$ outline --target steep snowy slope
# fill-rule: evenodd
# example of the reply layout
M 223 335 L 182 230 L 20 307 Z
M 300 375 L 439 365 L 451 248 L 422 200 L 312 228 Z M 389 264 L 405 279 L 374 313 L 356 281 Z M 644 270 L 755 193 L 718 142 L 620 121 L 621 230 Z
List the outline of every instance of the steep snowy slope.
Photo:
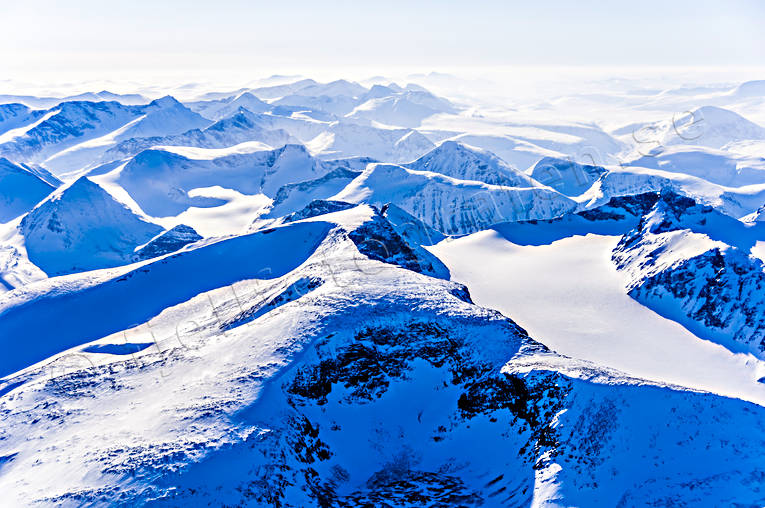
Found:
M 416 171 L 399 166 L 387 164 L 370 164 L 365 171 L 331 199 L 342 201 L 373 204 L 380 206 L 391 202 L 444 234 L 462 234 L 471 233 L 501 222 L 555 217 L 575 208 L 575 202 L 551 189 L 543 187 L 507 187 L 487 184 L 479 181 L 461 180 L 428 171 Z
M 120 265 L 132 261 L 134 249 L 150 240 L 163 229 L 159 226 L 146 221 L 134 213 L 89 179 L 82 177 L 72 184 L 53 194 L 23 218 L 19 228 L 21 232 L 29 259 L 49 275 L 57 275 Z
M 60 183 L 55 177 L 30 167 L 14 163 L 0 156 L 0 223 L 5 223 L 27 212 L 52 192 Z
M 765 240 L 765 228 L 758 224 L 747 226 L 708 207 L 697 205 L 693 200 L 665 191 L 655 206 L 641 221 L 638 227 L 624 236 L 614 251 L 613 259 L 619 270 L 625 272 L 630 295 L 659 313 L 681 323 L 700 337 L 717 341 L 734 350 L 749 350 L 765 357 L 765 275 L 762 261 L 748 254 L 758 240 Z
M 168 505 L 208 504 L 285 506 L 497 506 L 536 505 L 609 506 L 640 504 L 762 504 L 761 449 L 765 442 L 762 406 L 647 382 L 550 353 L 506 316 L 473 305 L 463 286 L 365 257 L 352 237 L 373 219 L 372 211 L 362 206 L 205 246 L 151 263 L 124 274 L 107 271 L 53 282 L 0 300 L 3 347 L 13 346 L 8 331 L 15 327 L 37 333 L 34 314 L 42 310 L 62 317 L 56 351 L 75 344 L 79 346 L 4 380 L 0 408 L 2 419 L 0 490 L 23 504 L 68 505 L 113 502 Z M 135 293 L 147 296 L 123 315 L 120 303 Z M 77 320 L 76 314 L 91 306 L 100 320 Z M 172 279 L 167 292 L 144 291 Z M 177 277 L 198 266 L 198 277 Z
M 144 260 L 162 256 L 169 253 L 175 252 L 188 245 L 203 239 L 194 229 L 188 226 L 181 224 L 161 233 L 142 246 L 135 249 L 134 260 Z
M 431 171 L 462 180 L 473 180 L 495 185 L 500 185 L 510 187 L 531 187 L 541 185 L 525 174 L 513 168 L 491 152 L 475 148 L 452 141 L 445 141 L 436 148 L 411 163 L 403 165 L 407 168 L 418 171 Z
M 277 218 L 301 209 L 314 200 L 328 199 L 344 189 L 354 179 L 360 175 L 362 171 L 355 171 L 351 169 L 340 167 L 317 179 L 285 185 L 279 188 L 274 197 L 272 207 L 266 217 Z

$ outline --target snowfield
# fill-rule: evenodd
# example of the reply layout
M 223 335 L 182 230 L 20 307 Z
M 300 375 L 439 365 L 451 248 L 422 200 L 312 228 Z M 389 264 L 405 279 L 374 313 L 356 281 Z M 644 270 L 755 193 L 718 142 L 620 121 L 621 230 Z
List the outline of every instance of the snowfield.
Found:
M 765 126 L 765 89 L 760 81 L 653 87 L 639 80 L 591 80 L 564 95 L 481 96 L 479 82 L 436 73 L 397 80 L 381 76 L 358 82 L 278 76 L 218 90 L 197 82 L 166 89 L 156 84 L 121 93 L 0 94 L 0 489 L 3 506 L 223 506 L 342 507 L 765 506 Z

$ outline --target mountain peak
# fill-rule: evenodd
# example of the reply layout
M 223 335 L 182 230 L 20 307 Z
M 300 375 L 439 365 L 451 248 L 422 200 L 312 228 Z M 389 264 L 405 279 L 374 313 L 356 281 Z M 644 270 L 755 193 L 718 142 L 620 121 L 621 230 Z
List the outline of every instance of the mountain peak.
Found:
M 474 180 L 496 185 L 501 185 L 513 187 L 533 187 L 536 183 L 527 176 L 514 168 L 489 151 L 477 148 L 452 140 L 447 140 L 415 161 L 405 165 L 407 168 L 420 171 L 431 171 L 462 180 Z
M 170 95 L 166 95 L 162 97 L 154 100 L 148 106 L 153 106 L 161 108 L 167 108 L 176 107 L 180 106 L 186 108 L 176 99 Z
M 132 260 L 134 248 L 148 241 L 162 230 L 160 226 L 147 222 L 113 197 L 100 186 L 86 177 L 81 177 L 63 190 L 50 197 L 35 208 L 22 220 L 20 228 L 30 260 L 50 276 L 121 265 Z

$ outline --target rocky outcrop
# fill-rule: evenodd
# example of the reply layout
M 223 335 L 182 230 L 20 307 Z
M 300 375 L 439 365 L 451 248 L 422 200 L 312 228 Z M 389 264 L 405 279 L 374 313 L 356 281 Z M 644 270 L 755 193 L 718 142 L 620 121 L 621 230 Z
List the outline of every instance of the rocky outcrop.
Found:
M 709 207 L 697 204 L 694 200 L 669 192 L 663 192 L 658 202 L 641 220 L 639 225 L 623 237 L 614 251 L 613 259 L 619 270 L 627 274 L 627 289 L 632 296 L 661 314 L 678 321 L 702 337 L 720 342 L 734 349 L 745 348 L 765 355 L 765 276 L 762 262 L 748 254 L 739 243 L 746 238 L 742 235 L 730 235 L 730 228 L 743 227 L 739 222 L 726 217 Z

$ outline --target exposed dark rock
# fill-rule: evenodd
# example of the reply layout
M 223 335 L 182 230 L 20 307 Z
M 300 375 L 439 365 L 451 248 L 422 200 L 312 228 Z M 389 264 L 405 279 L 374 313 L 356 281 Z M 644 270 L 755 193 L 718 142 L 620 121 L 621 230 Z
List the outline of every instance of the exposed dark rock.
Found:
M 142 260 L 156 257 L 176 251 L 188 244 L 201 240 L 203 237 L 197 233 L 194 229 L 186 225 L 180 224 L 165 232 L 149 242 L 136 252 L 135 256 L 137 260 Z

